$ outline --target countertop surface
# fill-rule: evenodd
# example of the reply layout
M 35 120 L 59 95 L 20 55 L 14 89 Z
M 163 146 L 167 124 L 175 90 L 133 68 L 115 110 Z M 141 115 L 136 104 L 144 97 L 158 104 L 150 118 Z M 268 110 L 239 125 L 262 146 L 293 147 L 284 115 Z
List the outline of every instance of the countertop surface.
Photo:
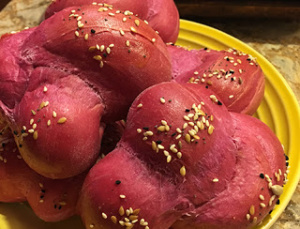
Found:
M 281 19 L 276 19 L 268 20 L 264 19 L 230 18 L 223 19 L 217 18 L 192 17 L 187 19 L 191 20 L 211 26 L 221 30 L 241 40 L 259 52 L 269 60 L 278 70 L 283 76 L 293 91 L 299 104 L 300 100 L 300 20 L 296 21 Z M 43 13 L 51 1 L 49 0 L 13 0 L 0 11 L 0 35 L 13 31 L 23 30 L 26 27 L 31 27 L 36 25 L 41 21 Z M 288 206 L 277 222 L 272 227 L 272 229 L 286 229 L 290 228 L 295 229 L 300 228 L 300 183 L 298 186 Z

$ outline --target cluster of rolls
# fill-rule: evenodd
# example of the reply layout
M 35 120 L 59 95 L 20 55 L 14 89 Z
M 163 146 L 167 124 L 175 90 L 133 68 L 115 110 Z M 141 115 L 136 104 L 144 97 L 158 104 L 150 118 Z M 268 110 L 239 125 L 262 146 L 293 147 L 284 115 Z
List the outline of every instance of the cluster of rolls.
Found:
M 254 58 L 235 49 L 220 51 L 207 49 L 189 50 L 175 45 L 179 29 L 179 15 L 173 0 L 122 1 L 118 0 L 108 0 L 104 3 L 87 0 L 56 0 L 48 8 L 44 20 L 39 26 L 19 32 L 2 36 L 0 42 L 0 202 L 28 202 L 38 217 L 49 222 L 64 220 L 73 215 L 80 215 L 86 228 L 116 228 L 175 229 L 250 228 L 258 225 L 277 203 L 286 179 L 286 157 L 279 141 L 266 125 L 249 115 L 254 114 L 264 96 L 264 74 Z

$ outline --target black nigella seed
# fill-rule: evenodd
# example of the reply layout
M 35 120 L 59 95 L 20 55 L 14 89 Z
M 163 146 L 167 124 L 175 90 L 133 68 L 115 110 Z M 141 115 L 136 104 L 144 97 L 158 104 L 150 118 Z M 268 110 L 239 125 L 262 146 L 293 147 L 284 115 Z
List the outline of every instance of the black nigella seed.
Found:
M 264 179 L 264 174 L 263 173 L 259 173 L 261 174 L 259 175 L 261 179 Z
M 278 199 L 276 202 L 277 206 L 278 205 L 280 204 L 280 200 Z
M 222 105 L 222 104 L 219 100 L 217 103 L 218 105 Z
M 116 184 L 118 185 L 122 183 L 121 182 L 120 180 L 116 180 L 115 183 Z
M 95 34 L 93 33 L 97 32 L 93 29 L 91 29 L 91 33 Z

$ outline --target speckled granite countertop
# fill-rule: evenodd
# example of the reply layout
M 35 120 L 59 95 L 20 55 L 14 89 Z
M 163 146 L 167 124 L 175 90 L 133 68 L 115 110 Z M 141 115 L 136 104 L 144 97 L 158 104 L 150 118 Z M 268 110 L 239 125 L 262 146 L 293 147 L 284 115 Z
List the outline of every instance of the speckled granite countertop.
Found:
M 277 20 L 278 21 L 259 20 L 255 21 L 251 20 L 220 20 L 193 18 L 193 20 L 203 23 L 221 30 L 241 40 L 254 48 L 269 60 L 279 71 L 284 77 L 295 94 L 299 103 L 300 101 L 300 21 L 296 22 Z M 12 0 L 0 13 L 0 35 L 8 32 L 20 30 L 26 27 L 31 27 L 37 25 L 42 18 L 43 12 L 51 0 Z M 300 185 L 299 183 L 297 189 L 292 198 L 289 205 L 276 223 L 272 227 L 272 229 L 293 229 L 300 228 Z

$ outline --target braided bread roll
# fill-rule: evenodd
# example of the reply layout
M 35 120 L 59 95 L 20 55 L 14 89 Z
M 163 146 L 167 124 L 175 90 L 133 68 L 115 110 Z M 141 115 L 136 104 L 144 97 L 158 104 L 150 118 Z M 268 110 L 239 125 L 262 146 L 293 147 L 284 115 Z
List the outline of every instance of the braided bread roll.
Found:
M 99 155 L 102 132 L 101 122 L 107 123 L 125 118 L 128 108 L 136 96 L 146 88 L 154 84 L 171 79 L 171 68 L 170 59 L 165 45 L 157 33 L 143 21 L 131 14 L 127 14 L 111 7 L 99 11 L 99 5 L 87 5 L 82 7 L 64 9 L 43 22 L 37 27 L 12 35 L 4 36 L 0 41 L 1 52 L 0 57 L 1 66 L 6 66 L 0 69 L 0 102 L 0 106 L 9 121 L 10 128 L 17 133 L 15 137 L 20 153 L 27 164 L 34 170 L 45 177 L 62 179 L 78 175 L 93 165 Z
M 116 149 L 101 160 L 91 169 L 84 183 L 78 207 L 86 228 L 120 228 L 124 227 L 165 229 L 170 228 L 249 228 L 259 224 L 273 207 L 282 191 L 282 187 L 285 181 L 285 173 L 286 169 L 284 152 L 278 139 L 266 125 L 251 116 L 228 112 L 227 108 L 219 102 L 219 98 L 209 89 L 201 90 L 194 84 L 179 84 L 175 82 L 157 84 L 147 89 L 138 96 L 130 108 L 124 133 Z

